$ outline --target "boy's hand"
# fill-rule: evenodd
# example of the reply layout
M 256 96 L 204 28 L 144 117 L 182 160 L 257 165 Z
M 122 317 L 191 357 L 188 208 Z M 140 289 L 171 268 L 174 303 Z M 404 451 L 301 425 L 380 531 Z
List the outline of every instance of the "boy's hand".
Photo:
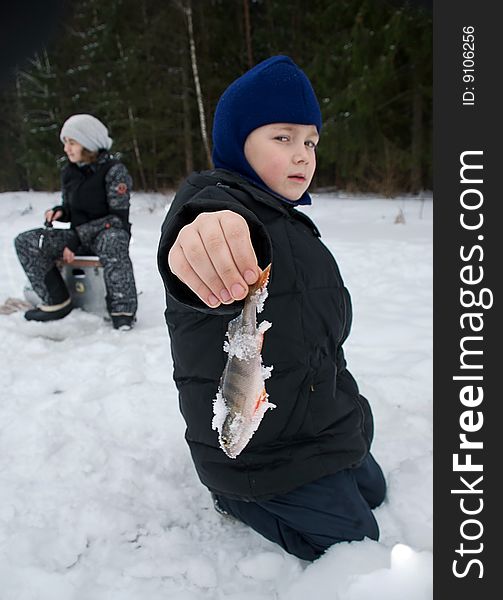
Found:
M 259 272 L 257 261 L 251 241 L 247 221 L 240 215 L 228 210 L 214 212 L 202 213 L 191 223 L 182 228 L 168 255 L 168 263 L 172 272 L 184 283 L 208 306 L 214 308 L 222 303 L 227 304 L 243 299 L 248 294 L 248 286 L 257 280 Z

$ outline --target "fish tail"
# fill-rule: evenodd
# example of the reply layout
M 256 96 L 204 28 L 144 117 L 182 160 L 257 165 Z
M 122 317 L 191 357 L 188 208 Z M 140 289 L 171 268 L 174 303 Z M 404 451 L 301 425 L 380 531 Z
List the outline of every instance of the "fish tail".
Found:
M 264 387 L 261 392 L 259 398 L 258 398 L 254 409 L 254 413 L 256 413 L 258 410 L 261 404 L 267 400 L 267 394 L 265 388 L 266 387 Z
M 258 279 L 255 283 L 250 286 L 249 291 L 250 296 L 258 290 L 263 289 L 267 285 L 269 278 L 271 267 L 271 262 L 260 274 Z

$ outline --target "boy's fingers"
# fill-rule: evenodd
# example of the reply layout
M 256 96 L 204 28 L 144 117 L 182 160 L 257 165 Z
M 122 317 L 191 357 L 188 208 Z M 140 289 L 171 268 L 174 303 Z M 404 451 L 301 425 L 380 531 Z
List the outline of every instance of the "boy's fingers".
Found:
M 224 239 L 217 222 L 216 228 L 217 232 L 213 231 L 210 223 L 209 229 L 204 227 L 188 229 L 179 236 L 179 243 L 185 257 L 195 273 L 219 300 L 224 303 L 228 303 L 232 302 L 232 293 L 220 276 L 218 265 L 218 254 L 222 252 L 222 246 L 225 247 L 225 253 L 227 256 L 227 263 L 232 260 Z
M 219 305 L 221 301 L 204 282 L 196 271 L 191 265 L 184 252 L 181 245 L 177 241 L 170 251 L 168 257 L 168 263 L 172 272 L 200 298 L 204 303 L 213 308 Z
M 227 244 L 232 255 L 235 265 L 247 284 L 252 284 L 257 280 L 259 272 L 256 255 L 251 241 L 249 228 L 247 223 L 241 216 L 231 212 L 221 215 L 220 222 Z
M 248 294 L 248 286 L 257 280 L 259 271 L 255 254 L 251 241 L 248 224 L 242 216 L 229 210 L 207 213 L 202 213 L 190 224 L 182 228 L 168 256 L 168 263 L 172 272 L 209 306 L 216 306 L 220 303 L 229 304 L 236 300 L 241 300 Z
M 218 218 L 210 218 L 206 219 L 202 219 L 199 224 L 199 233 L 203 244 L 216 275 L 222 283 L 221 289 L 215 289 L 213 281 L 203 278 L 208 286 L 224 301 L 240 300 L 246 296 L 248 289 L 247 283 L 243 278 L 234 260 Z

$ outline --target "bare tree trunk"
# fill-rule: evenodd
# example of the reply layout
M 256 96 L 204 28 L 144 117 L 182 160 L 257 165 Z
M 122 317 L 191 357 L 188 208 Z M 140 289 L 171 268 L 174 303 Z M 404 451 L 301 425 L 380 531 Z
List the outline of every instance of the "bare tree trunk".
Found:
M 200 122 L 201 135 L 206 154 L 209 169 L 213 167 L 209 143 L 202 95 L 199 77 L 193 28 L 192 14 L 191 1 L 187 0 L 184 10 L 187 18 L 187 23 L 189 39 L 191 60 L 193 74 Z
M 251 32 L 251 26 L 249 4 L 249 0 L 243 0 L 244 21 L 245 35 L 247 53 L 248 67 L 250 70 L 254 64 L 252 49 Z
M 423 148 L 423 131 L 422 127 L 423 113 L 423 102 L 420 85 L 416 72 L 415 67 L 413 67 L 413 84 L 412 89 L 413 93 L 412 104 L 411 142 L 411 175 L 410 184 L 412 193 L 417 194 L 422 188 L 422 167 L 421 163 Z
M 139 172 L 143 190 L 147 190 L 147 184 L 140 150 L 136 130 L 134 113 L 133 112 L 133 107 L 128 103 L 127 109 L 129 122 L 133 145 L 134 152 Z M 122 62 L 122 65 L 124 73 L 124 77 L 128 98 L 132 98 L 131 90 L 128 79 L 125 64 L 125 58 L 123 48 L 119 38 L 117 35 L 117 45 Z
M 135 118 L 133 112 L 132 106 L 128 104 L 128 118 L 129 120 L 132 138 L 135 157 L 138 165 L 143 190 L 147 190 L 147 184 L 145 176 L 144 169 L 139 146 L 137 137 L 136 133 L 135 122 Z
M 189 91 L 189 81 L 188 68 L 189 70 L 188 57 L 186 53 L 182 48 L 182 93 L 183 115 L 184 146 L 185 160 L 185 166 L 186 176 L 194 170 L 193 157 L 192 134 L 192 126 Z
M 158 164 L 157 153 L 157 128 L 154 124 L 154 116 L 156 113 L 156 109 L 151 95 L 149 95 L 149 117 L 148 121 L 151 141 L 150 152 L 151 156 L 149 172 L 150 183 L 155 191 L 158 191 L 158 183 L 157 168 Z M 142 0 L 142 15 L 145 31 L 150 31 L 150 23 L 147 10 L 146 0 Z M 146 51 L 146 60 L 149 67 L 153 64 L 154 60 L 149 46 L 147 44 Z

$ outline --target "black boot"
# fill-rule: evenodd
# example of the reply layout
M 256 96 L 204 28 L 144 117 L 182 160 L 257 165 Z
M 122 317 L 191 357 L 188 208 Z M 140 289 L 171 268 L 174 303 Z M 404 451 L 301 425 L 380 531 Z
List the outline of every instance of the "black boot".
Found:
M 59 305 L 50 305 L 52 306 L 42 305 L 33 309 L 28 310 L 24 315 L 26 320 L 33 321 L 39 321 L 43 322 L 62 319 L 72 311 L 73 305 L 69 297 L 66 301 Z
M 111 314 L 111 317 L 114 329 L 125 330 L 131 330 L 135 321 L 135 316 L 133 315 L 115 314 Z

